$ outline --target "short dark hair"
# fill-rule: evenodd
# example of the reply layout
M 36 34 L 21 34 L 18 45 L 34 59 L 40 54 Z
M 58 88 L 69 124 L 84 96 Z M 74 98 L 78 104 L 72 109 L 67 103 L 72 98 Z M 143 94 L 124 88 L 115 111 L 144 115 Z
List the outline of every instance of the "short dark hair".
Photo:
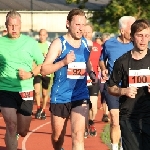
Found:
M 134 37 L 134 34 L 137 32 L 139 32 L 150 27 L 150 25 L 148 21 L 144 19 L 138 19 L 140 20 L 136 20 L 131 26 L 131 35 L 130 33 L 131 37 Z
M 67 17 L 67 19 L 70 23 L 72 21 L 73 17 L 73 16 L 77 16 L 77 15 L 81 16 L 85 16 L 86 19 L 85 12 L 84 11 L 78 8 L 74 8 L 76 9 L 72 9 L 69 13 Z M 67 29 L 69 28 L 67 27 L 66 27 Z

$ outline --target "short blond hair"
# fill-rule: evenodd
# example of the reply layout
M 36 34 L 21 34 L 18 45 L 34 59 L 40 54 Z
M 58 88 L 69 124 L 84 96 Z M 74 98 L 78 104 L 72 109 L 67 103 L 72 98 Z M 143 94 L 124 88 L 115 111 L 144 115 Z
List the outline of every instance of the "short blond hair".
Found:
M 19 12 L 12 10 L 8 12 L 6 16 L 6 23 L 9 17 L 14 18 L 19 17 L 21 20 L 21 16 Z
M 94 28 L 92 24 L 90 23 L 86 23 L 85 27 L 86 26 L 90 26 L 92 29 L 92 33 L 94 30 Z

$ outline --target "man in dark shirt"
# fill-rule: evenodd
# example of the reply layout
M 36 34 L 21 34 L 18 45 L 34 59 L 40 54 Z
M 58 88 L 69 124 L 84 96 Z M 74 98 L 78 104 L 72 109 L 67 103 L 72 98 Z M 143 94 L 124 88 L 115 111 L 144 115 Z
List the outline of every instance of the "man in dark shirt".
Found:
M 108 82 L 108 92 L 115 96 L 120 96 L 119 100 L 120 104 L 120 123 L 121 133 L 123 145 L 123 150 L 150 150 L 150 129 L 149 131 L 150 123 L 150 69 L 149 71 L 150 63 L 150 50 L 147 48 L 150 35 L 150 27 L 149 23 L 145 20 L 141 19 L 134 22 L 131 27 L 131 38 L 134 44 L 134 48 L 116 60 L 111 76 Z M 119 83 L 121 82 L 121 88 Z

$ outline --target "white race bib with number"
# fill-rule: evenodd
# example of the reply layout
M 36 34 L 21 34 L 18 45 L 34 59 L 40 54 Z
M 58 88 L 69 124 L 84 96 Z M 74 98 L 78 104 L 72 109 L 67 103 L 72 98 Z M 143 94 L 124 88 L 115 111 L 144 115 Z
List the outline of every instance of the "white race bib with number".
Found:
M 23 100 L 33 100 L 33 90 L 31 91 L 32 90 L 28 91 L 24 91 L 20 92 L 19 93 Z
M 142 69 L 138 70 L 129 70 L 129 88 L 130 86 L 139 87 L 148 86 L 149 83 L 150 85 L 150 70 L 148 69 Z
M 68 64 L 67 74 L 67 78 L 72 79 L 84 79 L 84 78 L 86 74 L 86 66 L 85 62 L 73 62 Z

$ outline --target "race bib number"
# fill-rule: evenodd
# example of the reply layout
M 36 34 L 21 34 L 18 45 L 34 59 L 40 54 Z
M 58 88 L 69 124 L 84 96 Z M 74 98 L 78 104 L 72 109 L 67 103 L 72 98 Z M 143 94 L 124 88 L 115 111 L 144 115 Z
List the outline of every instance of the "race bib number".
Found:
M 33 91 L 21 91 L 23 92 L 19 92 L 19 93 L 21 96 L 23 100 L 33 100 Z
M 130 86 L 139 87 L 148 86 L 149 83 L 150 85 L 150 70 L 148 69 L 142 69 L 138 70 L 129 70 L 129 88 Z
M 92 81 L 89 76 L 88 74 L 87 77 L 87 86 L 91 86 L 92 85 Z
M 73 62 L 69 64 L 68 65 L 67 74 L 67 78 L 74 79 L 83 79 L 85 77 L 86 73 L 86 66 L 85 62 Z

